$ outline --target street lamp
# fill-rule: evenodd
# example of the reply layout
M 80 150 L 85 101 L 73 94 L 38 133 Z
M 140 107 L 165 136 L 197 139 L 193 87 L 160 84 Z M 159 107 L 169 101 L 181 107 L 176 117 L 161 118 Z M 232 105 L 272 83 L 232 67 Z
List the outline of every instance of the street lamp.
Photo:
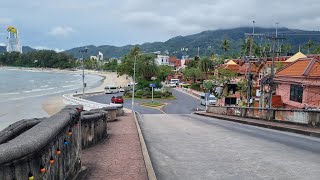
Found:
M 84 79 L 85 78 L 84 71 L 84 55 L 82 54 L 87 53 L 88 49 L 86 46 L 86 48 L 79 51 L 80 54 L 81 52 L 82 58 L 82 62 L 81 60 L 82 64 L 82 76 L 83 90 L 83 97 L 85 94 L 85 87 L 86 85 Z

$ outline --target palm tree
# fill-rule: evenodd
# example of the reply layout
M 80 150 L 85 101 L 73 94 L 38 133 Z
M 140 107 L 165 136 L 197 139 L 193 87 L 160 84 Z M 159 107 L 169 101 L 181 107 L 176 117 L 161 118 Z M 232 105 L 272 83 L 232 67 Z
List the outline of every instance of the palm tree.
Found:
M 208 72 L 212 66 L 213 63 L 212 62 L 208 57 L 205 57 L 201 59 L 199 64 L 200 70 L 206 74 L 206 79 L 208 79 Z
M 287 55 L 291 49 L 292 48 L 291 44 L 283 44 L 285 45 L 281 45 L 281 52 L 285 53 L 285 55 Z
M 230 48 L 230 41 L 226 39 L 224 40 L 223 40 L 221 45 L 221 49 L 224 50 L 224 54 L 226 54 L 227 50 L 228 52 Z
M 244 40 L 241 45 L 241 56 L 245 56 L 249 51 L 250 47 L 250 39 L 248 38 Z
M 305 46 L 308 50 L 308 54 L 310 54 L 310 48 L 314 45 L 313 41 L 309 40 L 306 44 Z

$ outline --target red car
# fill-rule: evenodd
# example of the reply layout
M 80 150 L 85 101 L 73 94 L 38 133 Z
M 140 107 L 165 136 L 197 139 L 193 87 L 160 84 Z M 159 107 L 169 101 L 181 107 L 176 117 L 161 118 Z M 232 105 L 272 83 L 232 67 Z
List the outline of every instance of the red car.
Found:
M 122 96 L 120 96 L 114 97 L 114 95 L 111 99 L 111 102 L 114 103 L 118 103 L 122 104 L 124 101 Z

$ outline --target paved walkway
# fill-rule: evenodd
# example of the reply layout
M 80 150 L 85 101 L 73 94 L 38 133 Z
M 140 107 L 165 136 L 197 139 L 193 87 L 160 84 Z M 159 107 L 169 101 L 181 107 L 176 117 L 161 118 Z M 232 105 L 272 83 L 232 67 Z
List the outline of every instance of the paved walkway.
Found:
M 299 125 L 290 124 L 278 122 L 268 121 L 263 120 L 253 119 L 242 117 L 235 116 L 221 115 L 212 113 L 202 112 L 195 112 L 195 114 L 196 114 L 204 116 L 218 118 L 218 119 L 232 121 L 241 123 L 246 124 L 273 129 L 274 129 L 302 134 L 311 136 L 320 137 L 320 128 L 316 128 Z
M 137 129 L 134 118 L 132 113 L 128 113 L 124 116 L 120 117 L 118 121 L 108 123 L 108 130 L 109 138 L 101 143 L 83 151 L 82 154 L 82 163 L 87 169 L 82 173 L 78 179 L 86 179 L 99 180 L 103 179 L 122 180 L 141 180 L 148 179 L 147 173 L 144 161 L 139 139 Z

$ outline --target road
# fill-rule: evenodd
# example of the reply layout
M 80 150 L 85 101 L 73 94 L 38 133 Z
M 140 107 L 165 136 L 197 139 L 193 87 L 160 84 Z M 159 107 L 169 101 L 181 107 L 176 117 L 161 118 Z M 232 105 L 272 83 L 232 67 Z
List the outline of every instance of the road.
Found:
M 198 100 L 183 93 L 173 90 L 177 98 L 176 100 L 161 100 L 169 104 L 160 111 L 139 106 L 140 101 L 136 101 L 135 109 L 140 112 L 142 117 L 139 121 L 146 143 L 154 169 L 159 180 L 176 179 L 188 180 L 189 179 L 250 179 L 254 180 L 261 179 L 305 179 L 309 180 L 316 179 L 318 180 L 320 176 L 320 140 L 316 138 L 285 132 L 236 123 L 217 119 L 204 117 L 191 114 L 193 110 L 198 108 L 203 109 Z M 105 103 L 110 101 L 112 95 L 100 95 L 87 98 L 97 102 Z M 131 108 L 131 101 L 127 100 L 123 107 Z
M 190 96 L 178 91 L 174 89 L 173 88 L 172 92 L 176 99 L 172 100 L 154 100 L 158 102 L 166 103 L 167 105 L 160 110 L 161 111 L 155 109 L 143 107 L 139 105 L 140 103 L 145 102 L 149 102 L 152 100 L 135 100 L 135 102 L 134 109 L 140 113 L 143 114 L 164 114 L 162 113 L 171 114 L 188 114 L 192 113 L 196 109 L 200 110 L 204 110 L 205 108 L 206 107 L 200 105 L 200 101 Z M 123 94 L 124 93 L 119 93 L 117 94 L 101 94 L 87 97 L 86 99 L 96 102 L 103 103 L 110 103 L 112 96 L 122 96 Z M 126 108 L 131 109 L 132 105 L 132 102 L 130 98 L 124 100 L 124 105 L 123 103 L 124 108 Z
M 172 114 L 143 114 L 140 124 L 158 180 L 177 179 L 250 179 L 254 180 L 261 179 L 319 179 L 320 175 L 320 140 L 316 138 L 268 129 L 226 121 L 189 114 L 184 115 Z

